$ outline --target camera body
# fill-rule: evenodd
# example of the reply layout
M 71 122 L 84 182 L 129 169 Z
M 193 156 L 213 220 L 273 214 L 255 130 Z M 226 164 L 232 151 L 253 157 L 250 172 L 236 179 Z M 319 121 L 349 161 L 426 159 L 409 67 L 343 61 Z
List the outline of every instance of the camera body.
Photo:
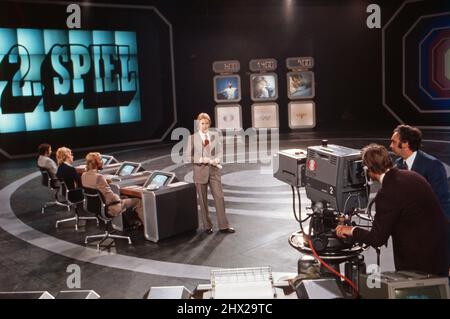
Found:
M 341 146 L 323 143 L 319 146 L 312 146 L 307 148 L 307 158 L 305 176 L 305 183 L 306 195 L 312 202 L 312 213 L 308 229 L 304 234 L 305 245 L 309 246 L 309 240 L 317 252 L 326 253 L 335 253 L 353 247 L 353 239 L 340 239 L 335 236 L 335 228 L 339 225 L 352 225 L 352 213 L 356 210 L 367 206 L 368 200 L 368 189 L 366 183 L 366 178 L 361 157 L 361 151 Z
M 322 145 L 320 146 L 312 146 L 307 148 L 307 159 L 305 175 L 305 183 L 306 195 L 313 203 L 318 202 L 326 202 L 328 206 L 337 211 L 346 214 L 353 207 L 366 207 L 368 203 L 365 174 L 361 157 L 361 151 L 337 145 Z

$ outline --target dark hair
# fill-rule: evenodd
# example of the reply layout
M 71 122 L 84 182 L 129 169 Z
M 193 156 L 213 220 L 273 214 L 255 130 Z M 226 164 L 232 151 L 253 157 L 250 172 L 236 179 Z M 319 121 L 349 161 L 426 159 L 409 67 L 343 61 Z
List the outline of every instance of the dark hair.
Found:
M 408 142 L 411 151 L 415 151 L 419 150 L 420 146 L 421 146 L 422 134 L 420 130 L 418 128 L 407 125 L 399 125 L 395 128 L 394 132 L 398 133 L 400 138 L 400 143 L 404 143 Z
M 387 150 L 384 146 L 376 144 L 370 144 L 363 148 L 362 152 L 362 156 L 363 164 L 368 167 L 368 169 L 374 173 L 378 174 L 382 174 L 386 172 L 386 170 L 392 168 L 393 164 L 390 156 Z
M 38 154 L 41 155 L 45 155 L 51 146 L 49 144 L 45 143 L 38 145 Z

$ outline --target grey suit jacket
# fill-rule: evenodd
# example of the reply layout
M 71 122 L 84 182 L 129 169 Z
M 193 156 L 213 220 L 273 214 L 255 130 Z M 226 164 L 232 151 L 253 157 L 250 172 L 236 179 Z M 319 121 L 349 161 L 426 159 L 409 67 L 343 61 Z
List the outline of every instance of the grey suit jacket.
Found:
M 203 145 L 202 138 L 198 132 L 189 137 L 186 153 L 187 155 L 186 161 L 193 163 L 193 177 L 194 183 L 206 184 L 208 183 L 210 174 L 218 175 L 221 171 L 216 166 L 203 163 L 202 158 L 208 158 L 211 160 L 218 159 L 221 163 L 223 151 L 219 133 L 211 130 L 209 132 L 210 142 L 208 146 Z
M 105 204 L 108 205 L 115 202 L 120 202 L 120 196 L 114 193 L 111 189 L 104 176 L 93 170 L 91 170 L 84 173 L 81 178 L 83 186 L 89 188 L 98 189 L 102 194 L 105 200 Z
M 51 158 L 46 156 L 40 155 L 37 163 L 39 167 L 45 168 L 51 173 L 53 178 L 57 177 L 56 176 L 57 170 L 58 168 L 56 164 Z

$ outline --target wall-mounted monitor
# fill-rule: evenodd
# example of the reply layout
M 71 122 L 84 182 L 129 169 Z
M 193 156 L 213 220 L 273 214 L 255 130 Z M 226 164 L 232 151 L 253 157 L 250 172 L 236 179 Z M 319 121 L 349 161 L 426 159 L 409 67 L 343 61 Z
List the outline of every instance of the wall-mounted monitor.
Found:
M 127 176 L 138 172 L 141 166 L 141 164 L 140 163 L 132 162 L 123 162 L 121 166 L 119 168 L 114 175 L 121 176 Z
M 290 102 L 288 105 L 288 112 L 289 126 L 291 129 L 310 128 L 314 128 L 316 124 L 315 107 L 315 103 L 312 101 L 298 101 L 294 102 Z
M 279 128 L 279 120 L 278 103 L 256 103 L 252 105 L 252 128 Z
M 93 5 L 84 1 L 78 1 L 82 15 L 82 29 L 68 29 L 66 22 L 66 4 L 62 2 L 36 1 L 0 1 L 0 21 L 4 22 L 0 28 L 0 152 L 9 159 L 24 154 L 33 154 L 45 135 L 45 141 L 52 145 L 70 145 L 73 150 L 94 149 L 105 146 L 160 142 L 176 122 L 175 89 L 174 85 L 172 27 L 167 19 L 153 6 L 144 6 L 100 4 Z M 35 12 L 45 12 L 45 18 L 37 16 Z M 146 92 L 140 90 L 144 87 Z
M 237 102 L 241 100 L 241 90 L 240 75 L 219 75 L 214 77 L 214 98 L 217 103 Z
M 169 185 L 176 177 L 175 173 L 164 171 L 160 171 L 154 170 L 151 174 L 147 180 L 144 185 L 144 188 L 154 189 L 160 187 Z
M 289 99 L 311 99 L 315 96 L 314 79 L 314 73 L 311 71 L 300 71 L 298 72 L 291 72 L 287 74 L 288 91 L 288 95 Z
M 217 105 L 215 108 L 216 127 L 223 130 L 228 129 L 233 129 L 237 130 L 242 129 L 242 107 L 239 105 Z
M 251 96 L 252 101 L 272 101 L 278 99 L 278 90 L 277 75 L 274 73 L 265 73 L 263 74 L 253 74 L 250 76 Z

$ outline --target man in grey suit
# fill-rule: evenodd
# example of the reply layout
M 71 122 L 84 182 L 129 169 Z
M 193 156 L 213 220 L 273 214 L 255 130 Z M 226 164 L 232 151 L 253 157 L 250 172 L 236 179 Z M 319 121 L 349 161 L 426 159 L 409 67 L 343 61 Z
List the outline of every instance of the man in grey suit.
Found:
M 219 229 L 222 233 L 235 233 L 234 228 L 230 227 L 226 216 L 225 209 L 224 196 L 221 182 L 220 167 L 221 169 L 220 160 L 222 151 L 219 135 L 208 130 L 211 122 L 209 115 L 205 113 L 200 113 L 197 118 L 199 131 L 189 138 L 187 150 L 188 160 L 193 163 L 193 179 L 196 187 L 198 198 L 198 202 L 200 206 L 200 223 L 204 226 L 204 231 L 208 234 L 212 234 L 212 228 L 213 226 L 208 208 L 208 185 L 210 186 L 215 205 Z
M 38 158 L 37 164 L 39 167 L 47 169 L 50 173 L 52 178 L 56 178 L 56 174 L 58 168 L 55 162 L 50 157 L 52 150 L 50 145 L 46 143 L 42 143 L 44 144 L 39 145 L 38 150 L 39 157 Z

